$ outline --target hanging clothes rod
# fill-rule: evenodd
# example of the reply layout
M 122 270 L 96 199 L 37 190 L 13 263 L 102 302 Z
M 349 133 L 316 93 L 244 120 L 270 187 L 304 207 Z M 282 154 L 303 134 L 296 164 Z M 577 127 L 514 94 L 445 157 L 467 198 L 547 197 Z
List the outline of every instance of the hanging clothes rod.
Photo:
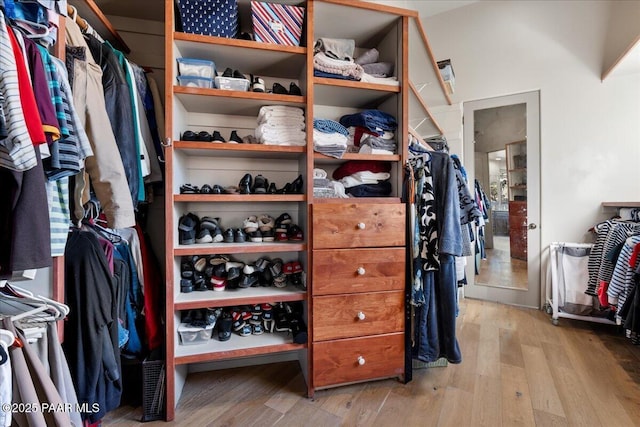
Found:
M 72 18 L 75 14 L 75 18 L 74 20 L 78 25 L 82 31 L 86 31 L 89 27 L 89 26 L 86 20 L 81 17 L 80 16 L 77 12 L 77 10 L 72 6 L 68 4 L 67 7 L 67 15 Z

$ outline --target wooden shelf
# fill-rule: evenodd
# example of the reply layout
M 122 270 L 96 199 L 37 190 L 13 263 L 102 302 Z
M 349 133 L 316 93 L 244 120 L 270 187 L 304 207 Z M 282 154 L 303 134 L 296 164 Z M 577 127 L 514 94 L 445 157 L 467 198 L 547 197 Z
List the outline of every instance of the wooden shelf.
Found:
M 298 46 L 288 46 L 244 40 L 174 32 L 174 45 L 177 50 L 175 57 L 186 57 L 213 60 L 217 69 L 221 72 L 228 67 L 239 70 L 243 73 L 250 73 L 261 76 L 275 76 L 298 80 L 305 65 L 307 48 Z
M 220 195 L 202 194 L 174 194 L 174 202 L 180 202 L 184 203 L 195 202 L 204 203 L 223 202 L 227 203 L 232 202 L 253 203 L 258 202 L 302 202 L 306 201 L 306 196 L 303 194 L 224 194 Z
M 176 336 L 175 357 L 175 364 L 178 365 L 208 361 L 212 361 L 280 352 L 300 350 L 307 348 L 304 344 L 293 344 L 291 334 L 283 333 L 265 333 L 261 335 L 254 335 L 247 337 L 242 337 L 234 333 L 229 341 L 221 342 L 217 339 L 216 331 L 213 338 L 204 344 L 190 345 L 180 345 Z
M 516 168 L 512 169 L 509 169 L 508 172 L 526 172 L 527 170 L 527 168 Z
M 298 158 L 306 153 L 306 146 L 295 146 L 275 145 L 253 144 L 219 143 L 190 141 L 174 141 L 173 146 L 173 150 L 178 150 L 192 156 L 198 156 L 240 158 L 262 158 L 267 157 L 275 159 L 279 158 L 286 159 Z
M 352 203 L 365 204 L 369 203 L 374 204 L 398 204 L 402 202 L 400 198 L 396 197 L 350 197 L 348 198 L 314 198 L 313 203 L 337 203 L 350 204 Z
M 640 202 L 602 202 L 602 207 L 607 207 L 626 208 L 640 208 Z
M 399 94 L 401 90 L 399 86 L 386 85 L 366 83 L 355 81 L 314 77 L 314 104 L 321 105 L 328 105 L 341 107 L 368 108 L 375 108 L 392 96 Z
M 257 116 L 259 111 L 260 107 L 267 105 L 285 105 L 303 108 L 304 109 L 306 105 L 306 97 L 304 96 L 274 94 L 243 91 L 173 86 L 174 97 L 181 101 L 184 107 L 190 112 L 252 116 Z
M 279 243 L 275 243 L 222 243 L 204 244 L 182 245 L 176 245 L 174 249 L 174 256 L 195 255 L 224 254 L 253 253 L 296 252 L 307 250 L 307 243 L 299 242 L 285 242 Z
M 527 187 L 527 186 L 523 184 L 518 184 L 520 185 L 513 185 L 509 186 L 510 188 L 517 189 L 526 189 Z
M 292 286 L 288 286 L 284 288 L 268 287 L 255 287 L 244 289 L 227 290 L 220 292 L 213 291 L 182 293 L 178 294 L 174 299 L 174 310 L 180 310 L 193 309 L 209 307 L 225 307 L 239 305 L 251 305 L 261 303 L 268 301 L 273 303 L 278 302 L 301 301 L 306 300 L 306 291 Z
M 380 161 L 387 161 L 396 162 L 400 160 L 400 155 L 383 155 L 369 154 L 349 153 L 345 153 L 342 158 L 339 159 L 319 153 L 315 152 L 314 157 L 315 162 L 319 164 L 326 163 L 338 163 L 343 162 L 349 160 L 357 160 Z

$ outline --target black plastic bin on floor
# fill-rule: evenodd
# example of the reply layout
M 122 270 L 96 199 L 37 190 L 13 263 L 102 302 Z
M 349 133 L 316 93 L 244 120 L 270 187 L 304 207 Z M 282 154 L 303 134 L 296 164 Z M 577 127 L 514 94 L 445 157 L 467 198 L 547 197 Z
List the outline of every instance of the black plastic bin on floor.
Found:
M 145 360 L 142 365 L 142 378 L 143 382 L 142 393 L 142 399 L 143 413 L 141 421 L 145 422 L 164 419 L 166 403 L 165 396 L 165 377 L 165 364 L 163 360 Z

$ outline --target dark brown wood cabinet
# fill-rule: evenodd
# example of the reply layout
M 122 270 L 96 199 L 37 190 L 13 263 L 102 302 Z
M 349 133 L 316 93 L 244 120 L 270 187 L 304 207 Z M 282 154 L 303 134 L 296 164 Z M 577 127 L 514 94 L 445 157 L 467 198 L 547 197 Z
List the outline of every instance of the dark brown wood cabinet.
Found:
M 511 258 L 527 261 L 527 232 L 528 228 L 527 215 L 527 201 L 509 201 L 509 224 L 510 250 Z

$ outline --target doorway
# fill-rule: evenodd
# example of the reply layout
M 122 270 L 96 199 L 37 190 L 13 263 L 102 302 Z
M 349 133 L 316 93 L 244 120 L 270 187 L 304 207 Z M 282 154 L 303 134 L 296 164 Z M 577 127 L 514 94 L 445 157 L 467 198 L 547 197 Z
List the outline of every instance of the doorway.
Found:
M 464 103 L 464 164 L 470 179 L 484 195 L 486 224 L 475 231 L 478 236 L 475 259 L 467 265 L 467 286 L 464 294 L 469 297 L 536 308 L 540 306 L 540 241 L 539 222 L 540 202 L 539 191 L 540 183 L 539 160 L 540 156 L 539 125 L 539 91 L 468 102 Z

